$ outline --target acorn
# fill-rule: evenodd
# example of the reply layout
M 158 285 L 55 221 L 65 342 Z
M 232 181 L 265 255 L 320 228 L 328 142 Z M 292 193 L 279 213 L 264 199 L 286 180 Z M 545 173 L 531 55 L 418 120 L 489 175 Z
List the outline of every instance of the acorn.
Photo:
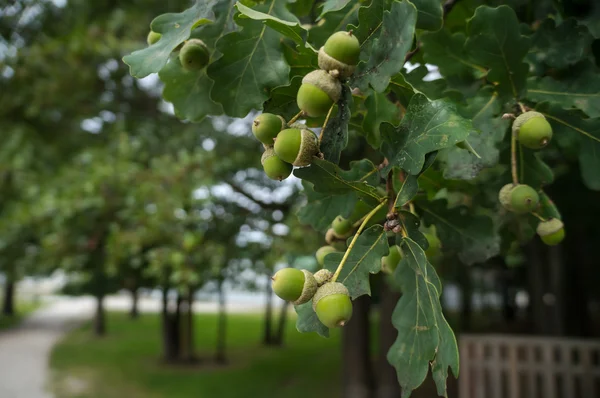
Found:
M 346 219 L 341 216 L 338 215 L 334 220 L 332 223 L 332 228 L 338 236 L 348 236 L 348 235 L 352 230 L 352 224 L 350 220 Z
M 274 151 L 281 160 L 299 167 L 310 165 L 313 157 L 319 153 L 318 137 L 310 129 L 286 129 L 279 132 L 275 140 Z
M 320 68 L 328 72 L 333 76 L 342 79 L 350 77 L 354 72 L 360 56 L 360 44 L 357 38 L 350 32 L 341 31 L 333 34 L 329 37 L 324 46 L 320 48 L 318 55 L 318 64 Z
M 313 274 L 306 270 L 300 270 L 293 268 L 283 268 L 276 273 L 272 278 L 272 284 L 273 292 L 279 297 L 284 300 L 292 302 L 295 305 L 303 304 L 311 300 L 315 294 L 318 286 Z
M 268 113 L 262 113 L 255 118 L 252 125 L 252 132 L 256 138 L 266 146 L 273 146 L 274 140 L 280 131 L 284 129 L 286 125 L 286 121 L 281 116 Z
M 147 43 L 149 46 L 159 41 L 162 35 L 159 33 L 152 31 L 150 31 L 147 36 Z
M 285 162 L 278 157 L 275 152 L 272 148 L 267 147 L 263 153 L 261 158 L 261 162 L 264 171 L 267 176 L 271 179 L 281 181 L 289 177 L 292 172 L 293 168 L 291 164 Z
M 343 284 L 336 282 L 328 282 L 319 287 L 313 298 L 313 308 L 316 313 L 319 320 L 328 328 L 332 328 L 344 326 L 350 319 L 352 315 L 352 304 L 348 290 Z
M 536 232 L 540 237 L 543 242 L 547 245 L 552 246 L 559 244 L 564 239 L 565 235 L 564 225 L 562 221 L 556 218 L 552 218 L 548 220 L 543 221 L 538 224 Z
M 499 192 L 499 193 L 498 197 L 501 204 L 506 210 L 513 211 L 511 203 L 511 192 L 515 185 L 511 183 L 504 185 Z
M 321 267 L 324 266 L 325 257 L 329 254 L 332 253 L 337 252 L 336 248 L 330 245 L 329 245 L 321 247 L 317 250 L 315 255 L 318 263 Z
M 199 39 L 188 39 L 181 49 L 179 55 L 179 59 L 183 68 L 189 71 L 203 69 L 209 63 L 210 57 L 209 49 L 203 41 Z
M 533 188 L 528 185 L 524 184 L 518 184 L 511 189 L 510 194 L 510 206 L 513 212 L 517 214 L 523 214 L 530 213 L 538 207 L 539 203 L 539 195 Z
M 513 134 L 515 134 L 520 143 L 525 147 L 536 150 L 545 147 L 550 141 L 553 134 L 551 126 L 543 114 L 533 111 L 528 111 L 518 116 L 514 121 L 512 126 Z
M 297 106 L 307 115 L 313 117 L 325 116 L 329 111 L 333 104 L 339 101 L 341 94 L 341 84 L 339 81 L 324 70 L 316 70 L 307 74 L 303 79 L 297 94 Z
M 401 251 L 399 246 L 394 245 L 389 247 L 389 254 L 381 258 L 381 268 L 382 272 L 389 274 L 393 273 L 397 267 L 402 257 Z
M 333 273 L 327 269 L 322 269 L 318 271 L 314 274 L 315 281 L 316 280 L 319 287 L 330 281 L 333 276 Z

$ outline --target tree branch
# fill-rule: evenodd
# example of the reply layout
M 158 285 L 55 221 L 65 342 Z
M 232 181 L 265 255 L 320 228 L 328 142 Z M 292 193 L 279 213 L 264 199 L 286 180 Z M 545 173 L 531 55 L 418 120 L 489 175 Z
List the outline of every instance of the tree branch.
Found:
M 288 204 L 274 203 L 268 203 L 256 198 L 252 195 L 247 192 L 242 188 L 236 184 L 232 182 L 226 182 L 232 188 L 234 192 L 237 192 L 261 207 L 262 208 L 268 210 L 279 210 L 283 212 L 289 211 L 292 206 Z

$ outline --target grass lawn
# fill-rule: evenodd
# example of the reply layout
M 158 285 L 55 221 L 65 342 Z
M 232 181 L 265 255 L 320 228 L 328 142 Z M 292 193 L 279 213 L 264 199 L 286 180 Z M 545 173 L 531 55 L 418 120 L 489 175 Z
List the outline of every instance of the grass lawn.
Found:
M 0 315 L 0 330 L 7 329 L 14 326 L 19 324 L 24 318 L 33 312 L 41 306 L 41 301 L 27 300 L 25 301 L 17 301 L 15 307 L 15 315 L 9 316 Z
M 50 362 L 53 373 L 52 388 L 57 398 L 205 398 L 305 398 L 309 396 L 334 398 L 339 396 L 340 342 L 338 330 L 329 340 L 314 334 L 300 334 L 295 329 L 294 318 L 288 321 L 285 346 L 281 348 L 268 348 L 260 345 L 263 325 L 261 315 L 235 314 L 229 315 L 227 336 L 229 365 L 219 367 L 210 362 L 214 352 L 217 318 L 212 314 L 200 314 L 196 316 L 196 346 L 199 356 L 208 360 L 195 367 L 178 367 L 168 366 L 160 363 L 160 319 L 158 314 L 145 314 L 135 321 L 129 320 L 124 313 L 110 313 L 108 320 L 108 335 L 102 339 L 93 338 L 89 324 L 72 332 L 54 348 Z

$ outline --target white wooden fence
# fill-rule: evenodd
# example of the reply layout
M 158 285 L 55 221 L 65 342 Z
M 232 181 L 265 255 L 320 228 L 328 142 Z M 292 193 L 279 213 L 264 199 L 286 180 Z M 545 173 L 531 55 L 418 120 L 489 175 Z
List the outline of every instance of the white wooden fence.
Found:
M 459 343 L 461 365 L 459 381 L 459 398 L 600 398 L 600 340 L 587 340 L 563 338 L 532 337 L 501 335 L 461 335 Z

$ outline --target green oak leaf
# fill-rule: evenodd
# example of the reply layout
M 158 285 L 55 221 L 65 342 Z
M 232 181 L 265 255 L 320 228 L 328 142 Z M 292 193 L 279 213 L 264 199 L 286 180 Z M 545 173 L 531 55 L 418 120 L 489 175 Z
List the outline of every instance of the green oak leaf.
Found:
M 381 144 L 380 124 L 385 121 L 395 125 L 399 120 L 399 108 L 389 100 L 386 94 L 382 93 L 373 92 L 366 98 L 365 105 L 367 112 L 363 120 L 362 127 L 368 144 L 377 149 Z
M 316 53 L 316 51 L 308 42 L 307 44 L 308 31 L 302 27 L 293 14 L 287 13 L 286 17 L 294 20 L 292 21 L 284 20 L 262 12 L 249 8 L 238 2 L 236 6 L 241 15 L 257 21 L 261 21 L 272 29 L 291 39 L 301 47 L 304 47 Z M 284 14 L 284 12 L 280 10 L 280 14 Z
M 222 105 L 226 114 L 235 117 L 244 117 L 253 109 L 259 109 L 264 101 L 268 98 L 271 89 L 288 84 L 289 66 L 285 60 L 280 41 L 281 35 L 261 22 L 236 14 L 235 21 L 243 30 L 229 33 L 218 40 L 216 49 L 223 55 L 208 66 L 208 76 L 215 81 L 216 89 L 211 92 L 211 98 Z M 289 13 L 282 2 L 271 0 L 260 6 L 259 10 L 264 10 L 266 14 L 277 17 L 280 13 L 287 16 Z
M 304 192 L 307 197 L 307 204 L 301 207 L 298 211 L 297 215 L 300 222 L 304 224 L 308 224 L 318 231 L 326 231 L 330 226 L 332 222 L 339 214 L 346 219 L 351 215 L 358 199 L 354 192 L 343 194 L 322 193 L 314 191 L 312 184 L 303 181 Z
M 301 305 L 293 306 L 297 314 L 296 329 L 301 333 L 306 333 L 315 332 L 324 337 L 329 338 L 329 328 L 328 328 L 320 322 L 315 312 L 312 307 L 312 300 L 308 302 Z
M 198 122 L 208 115 L 222 113 L 222 107 L 211 100 L 209 94 L 214 82 L 206 75 L 205 70 L 197 71 L 187 71 L 183 69 L 179 60 L 178 56 L 172 56 L 168 63 L 159 73 L 159 77 L 164 84 L 163 93 L 163 98 L 167 101 L 173 104 L 175 113 L 178 118 L 188 120 L 194 122 Z
M 192 30 L 190 37 L 194 38 L 198 38 L 204 41 L 209 48 L 215 48 L 216 43 L 219 38 L 226 34 L 237 30 L 237 26 L 234 21 L 232 9 L 237 0 L 220 0 L 213 10 L 215 17 L 214 23 L 206 24 Z M 216 59 L 221 54 L 216 51 L 212 54 L 212 58 Z
M 438 391 L 446 391 L 446 380 L 440 377 L 448 372 L 447 367 L 451 367 L 453 373 L 458 376 L 458 349 L 453 333 L 446 327 L 447 323 L 443 315 L 440 302 L 441 284 L 435 270 L 427 260 L 424 250 L 410 238 L 403 238 L 401 244 L 402 258 L 393 276 L 403 293 L 392 315 L 392 322 L 399 335 L 387 354 L 388 361 L 396 368 L 398 379 L 402 388 L 402 398 L 408 398 L 414 390 L 422 384 L 426 377 L 431 363 Z
M 394 207 L 399 208 L 403 206 L 413 199 L 416 195 L 418 191 L 419 187 L 418 182 L 418 176 L 411 174 L 406 174 L 404 178 L 394 189 L 398 192 L 395 200 Z
M 267 112 L 282 116 L 287 120 L 291 120 L 294 115 L 298 113 L 298 108 L 296 99 L 298 91 L 301 85 L 302 77 L 298 76 L 291 79 L 290 85 L 281 86 L 277 87 L 271 91 L 271 97 L 264 103 L 263 108 L 264 112 Z
M 377 168 L 373 163 L 366 159 L 351 164 L 351 170 L 347 171 L 343 170 L 333 163 L 315 157 L 309 167 L 299 168 L 294 171 L 294 175 L 299 178 L 313 183 L 315 191 L 320 193 L 341 195 L 353 192 L 369 203 L 374 204 L 381 202 L 382 198 L 375 187 L 370 185 L 365 181 L 360 179 L 366 176 L 375 174 Z
M 309 33 L 309 41 L 317 48 L 323 46 L 326 41 L 333 32 L 348 30 L 348 25 L 355 24 L 358 20 L 358 14 L 361 3 L 354 1 L 348 3 L 344 8 L 337 11 L 333 11 L 329 12 L 320 19 L 319 23 L 310 28 Z
M 360 7 L 358 11 L 358 25 L 351 25 L 350 27 L 361 44 L 362 54 L 362 58 L 367 59 L 364 55 L 366 51 L 370 51 L 373 42 L 379 35 L 382 27 L 384 11 L 389 8 L 386 0 L 372 0 L 370 4 L 367 6 Z
M 452 104 L 445 100 L 430 101 L 425 95 L 418 93 L 413 96 L 401 124 L 397 127 L 387 123 L 383 123 L 380 128 L 383 140 L 381 151 L 387 158 L 390 164 L 384 170 L 388 170 L 392 167 L 400 167 L 410 174 L 418 174 L 423 168 L 426 154 L 441 149 L 450 147 L 466 139 L 472 129 L 471 122 L 459 115 Z
M 547 219 L 552 218 L 562 219 L 562 217 L 559 210 L 555 204 L 549 196 L 545 192 L 541 191 L 539 192 L 540 202 L 540 207 L 538 211 L 539 215 Z
M 285 43 L 282 45 L 285 58 L 290 67 L 290 78 L 298 76 L 302 77 L 314 70 L 318 68 L 318 64 L 317 57 L 316 53 L 310 52 L 298 52 L 290 46 Z
M 527 99 L 536 102 L 550 102 L 559 105 L 564 109 L 573 108 L 579 108 L 591 118 L 600 117 L 600 77 L 594 65 L 589 61 L 569 73 L 571 76 L 560 80 L 556 80 L 549 76 L 542 78 L 531 77 L 528 81 Z
M 429 202 L 420 199 L 416 204 L 422 211 L 422 220 L 427 225 L 435 225 L 439 237 L 443 245 L 444 251 L 456 251 L 461 261 L 468 265 L 476 263 L 481 263 L 494 256 L 500 252 L 500 238 L 491 218 L 481 215 L 472 215 L 466 207 L 448 208 L 446 200 L 436 200 Z
M 528 58 L 536 62 L 545 64 L 551 67 L 560 69 L 565 68 L 582 60 L 589 55 L 590 46 L 593 39 L 588 30 L 584 25 L 579 25 L 576 19 L 572 18 L 565 19 L 557 27 L 554 18 L 546 18 L 535 32 L 532 38 L 532 43 L 530 52 Z
M 427 250 L 429 246 L 429 242 L 425 236 L 419 228 L 420 224 L 420 219 L 414 214 L 408 211 L 403 210 L 398 212 L 398 218 L 402 226 L 408 237 L 417 243 L 423 250 Z
M 465 48 L 466 36 L 463 32 L 452 33 L 446 29 L 442 29 L 436 32 L 425 32 L 420 37 L 423 53 L 423 59 L 429 63 L 438 66 L 440 74 L 445 77 L 456 76 L 465 76 L 469 77 L 473 75 L 479 77 L 486 74 L 486 70 L 482 66 L 472 63 L 469 59 Z
M 341 153 L 348 143 L 348 125 L 351 117 L 352 97 L 351 91 L 347 85 L 343 85 L 340 99 L 337 103 L 337 114 L 329 120 L 324 130 L 321 132 L 322 138 L 320 145 L 320 149 L 323 154 L 325 159 L 335 164 L 339 163 Z
M 587 119 L 583 118 L 580 112 L 575 110 L 565 110 L 555 105 L 545 103 L 537 105 L 536 110 L 544 114 L 552 126 L 555 136 L 567 135 L 576 137 L 579 143 L 579 160 L 580 168 L 585 185 L 590 189 L 595 190 L 600 190 L 600 155 L 600 118 L 593 118 Z M 560 146 L 562 141 L 558 141 Z
M 402 2 L 393 1 L 390 11 L 383 11 L 383 18 L 380 31 L 371 33 L 374 37 L 370 48 L 363 48 L 361 54 L 361 60 L 351 80 L 351 87 L 357 87 L 365 93 L 371 87 L 378 92 L 384 92 L 389 84 L 391 77 L 397 74 L 402 68 L 406 54 L 411 48 L 415 31 L 417 12 L 415 6 L 411 3 L 406 1 Z
M 162 35 L 159 41 L 154 44 L 124 57 L 123 61 L 130 66 L 130 74 L 135 77 L 142 78 L 154 73 L 159 72 L 166 64 L 172 51 L 184 41 L 188 39 L 192 30 L 197 27 L 210 22 L 214 19 L 213 7 L 221 0 L 197 0 L 195 5 L 180 13 L 170 13 L 161 15 L 157 17 L 151 22 L 151 30 Z
M 553 182 L 554 176 L 552 169 L 541 159 L 540 153 L 526 148 L 521 145 L 518 145 L 518 160 L 519 182 L 526 184 L 538 189 Z
M 348 288 L 350 295 L 353 300 L 363 295 L 371 295 L 370 283 L 369 279 L 370 275 L 380 272 L 381 268 L 381 258 L 389 253 L 388 245 L 387 234 L 381 225 L 375 225 L 362 232 L 356 241 L 339 275 L 337 281 L 343 284 Z M 328 269 L 332 272 L 335 272 L 345 253 L 338 253 L 336 252 L 326 256 L 324 268 Z
M 442 3 L 438 0 L 412 0 L 412 2 L 416 7 L 418 11 L 417 23 L 416 27 L 419 29 L 423 29 L 432 31 L 436 31 L 442 28 L 443 24 L 443 10 Z
M 466 49 L 471 59 L 476 63 L 485 67 L 489 68 L 487 79 L 495 84 L 500 96 L 511 96 L 518 99 L 526 85 L 526 79 L 528 71 L 528 65 L 522 61 L 529 50 L 530 40 L 526 37 L 521 35 L 519 29 L 519 22 L 513 9 L 504 5 L 496 8 L 481 6 L 477 8 L 473 17 L 468 21 Z
M 325 0 L 321 5 L 321 12 L 317 20 L 319 20 L 325 16 L 325 14 L 332 12 L 338 11 L 343 9 L 347 6 L 350 1 L 351 0 Z
M 448 179 L 463 179 L 467 180 L 475 178 L 482 169 L 495 166 L 499 160 L 499 151 L 498 146 L 503 140 L 511 122 L 501 118 L 502 104 L 497 94 L 489 86 L 479 91 L 476 96 L 468 100 L 468 106 L 461 111 L 462 115 L 472 120 L 476 132 L 469 135 L 468 142 L 479 155 L 479 157 L 465 150 L 455 146 L 440 152 L 440 159 L 445 164 L 444 171 L 444 177 Z

